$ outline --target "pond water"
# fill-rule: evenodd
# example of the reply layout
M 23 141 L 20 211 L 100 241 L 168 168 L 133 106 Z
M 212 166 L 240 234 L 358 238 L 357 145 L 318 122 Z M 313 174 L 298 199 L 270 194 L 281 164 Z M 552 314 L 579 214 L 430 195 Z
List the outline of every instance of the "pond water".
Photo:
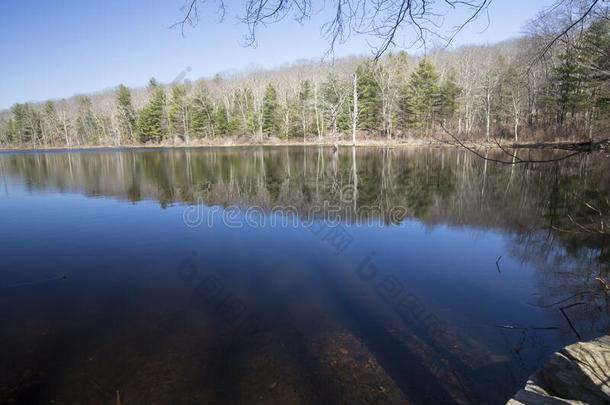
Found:
M 554 164 L 506 165 L 485 161 L 461 149 L 340 148 L 338 155 L 323 147 L 254 147 L 206 149 L 134 149 L 0 153 L 0 403 L 145 403 L 504 403 L 549 354 L 565 345 L 607 332 L 610 324 L 604 300 L 592 292 L 600 275 L 608 275 L 608 234 L 582 231 L 600 225 L 598 211 L 610 211 L 610 161 L 603 155 L 582 155 Z

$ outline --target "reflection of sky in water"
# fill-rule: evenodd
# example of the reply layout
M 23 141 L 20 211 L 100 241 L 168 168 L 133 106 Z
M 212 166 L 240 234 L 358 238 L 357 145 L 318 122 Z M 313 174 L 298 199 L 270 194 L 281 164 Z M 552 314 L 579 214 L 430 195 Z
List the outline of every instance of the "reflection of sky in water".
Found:
M 173 204 L 163 210 L 157 202 L 143 201 L 135 204 L 113 198 L 88 198 L 77 193 L 59 193 L 47 190 L 31 191 L 13 175 L 0 195 L 0 249 L 2 253 L 2 285 L 8 286 L 67 275 L 62 283 L 34 284 L 26 288 L 5 288 L 0 311 L 10 324 L 29 317 L 41 317 L 37 303 L 45 305 L 49 317 L 58 316 L 54 309 L 61 308 L 66 317 L 102 314 L 112 300 L 146 306 L 164 306 L 166 302 L 183 301 L 188 306 L 190 296 L 175 268 L 194 252 L 197 266 L 221 275 L 227 286 L 248 305 L 249 310 L 264 319 L 276 319 L 275 311 L 287 311 L 292 322 L 305 324 L 312 318 L 335 317 L 346 325 L 354 325 L 361 340 L 369 339 L 375 355 L 388 361 L 391 369 L 391 353 L 383 353 L 383 337 L 370 325 L 389 325 L 390 335 L 407 336 L 421 333 L 394 319 L 396 308 L 378 295 L 379 281 L 390 276 L 400 284 L 402 291 L 417 297 L 427 311 L 451 327 L 455 345 L 477 352 L 463 354 L 476 371 L 469 378 L 481 378 L 479 390 L 485 390 L 486 380 L 503 386 L 498 392 L 484 395 L 505 395 L 518 387 L 543 357 L 574 339 L 567 325 L 549 309 L 537 308 L 527 303 L 553 301 L 536 275 L 537 269 L 514 254 L 514 235 L 499 228 L 482 229 L 476 226 L 429 225 L 411 217 L 398 226 L 340 224 L 352 241 L 340 254 L 319 235 L 304 227 L 226 227 L 222 221 L 222 211 L 214 207 L 212 215 L 213 226 L 186 227 L 183 222 L 184 204 Z M 375 268 L 378 277 L 371 282 L 358 279 L 357 270 L 368 257 Z M 460 349 L 448 348 L 450 342 L 441 340 L 438 345 L 459 355 Z M 102 330 L 113 319 L 103 318 Z M 202 207 L 202 215 L 207 216 L 209 207 Z M 490 370 L 485 377 L 478 376 L 482 370 Z M 510 329 L 506 326 L 534 329 Z

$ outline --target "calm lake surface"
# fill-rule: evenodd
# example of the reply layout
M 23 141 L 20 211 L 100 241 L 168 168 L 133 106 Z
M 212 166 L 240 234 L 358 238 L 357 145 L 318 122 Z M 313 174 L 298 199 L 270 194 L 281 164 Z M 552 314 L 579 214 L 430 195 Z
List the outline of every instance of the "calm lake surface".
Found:
M 579 232 L 575 225 L 594 226 L 597 214 L 586 206 L 603 207 L 610 195 L 610 161 L 603 155 L 580 156 L 556 164 L 511 166 L 486 162 L 461 149 L 419 149 L 341 148 L 338 154 L 320 147 L 217 148 L 213 149 L 153 149 L 0 153 L 0 403 L 115 404 L 119 396 L 122 404 L 259 403 L 504 403 L 549 354 L 565 345 L 607 332 L 610 324 L 605 302 L 592 294 L 553 304 L 596 286 L 595 277 L 608 272 L 608 239 L 602 235 Z

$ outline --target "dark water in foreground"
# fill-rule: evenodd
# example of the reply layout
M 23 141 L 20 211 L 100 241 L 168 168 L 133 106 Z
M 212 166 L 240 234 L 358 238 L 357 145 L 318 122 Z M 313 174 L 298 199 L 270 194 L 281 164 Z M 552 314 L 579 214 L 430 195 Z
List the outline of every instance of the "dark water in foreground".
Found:
M 504 403 L 549 354 L 564 345 L 608 331 L 609 320 L 602 297 L 589 293 L 557 305 L 552 304 L 598 285 L 594 278 L 608 274 L 608 234 L 582 231 L 599 226 L 599 216 L 589 205 L 607 215 L 610 210 L 610 161 L 604 156 L 582 156 L 553 165 L 513 166 L 486 163 L 462 150 L 342 149 L 337 157 L 327 148 L 292 148 L 135 150 L 0 154 L 0 403 L 109 404 L 121 399 L 121 404 L 236 403 Z M 574 302 L 566 311 L 571 327 L 559 308 Z

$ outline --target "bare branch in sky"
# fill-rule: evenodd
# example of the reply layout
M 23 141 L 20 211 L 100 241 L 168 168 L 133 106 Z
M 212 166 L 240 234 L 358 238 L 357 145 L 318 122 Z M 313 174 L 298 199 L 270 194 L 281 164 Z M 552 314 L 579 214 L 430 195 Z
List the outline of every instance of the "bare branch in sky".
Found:
M 328 12 L 332 17 L 321 26 L 321 34 L 329 41 L 329 52 L 332 52 L 337 43 L 345 42 L 351 35 L 363 35 L 377 39 L 377 43 L 372 46 L 376 60 L 391 47 L 404 43 L 409 47 L 414 46 L 425 47 L 428 39 L 435 38 L 445 45 L 449 45 L 460 31 L 486 11 L 492 0 L 445 0 L 441 2 L 432 0 L 340 0 L 328 1 L 298 0 L 247 0 L 238 20 L 247 26 L 246 46 L 256 45 L 257 34 L 260 27 L 279 22 L 288 17 L 299 23 L 303 22 L 324 11 Z M 183 34 L 186 26 L 195 26 L 199 19 L 199 7 L 205 0 L 191 0 L 183 6 L 184 18 L 171 26 L 180 28 Z M 464 15 L 464 19 L 459 25 L 443 29 L 443 18 L 452 13 Z M 218 11 L 223 19 L 226 12 L 225 0 L 218 0 Z M 412 35 L 407 35 L 409 30 Z
M 535 59 L 533 60 L 532 65 L 543 60 L 559 42 L 569 43 L 571 34 L 583 32 L 588 23 L 593 20 L 608 19 L 610 14 L 610 1 L 606 0 L 557 0 L 553 5 L 542 11 L 535 20 L 530 23 L 529 29 L 530 33 L 536 36 L 542 37 L 543 43 L 540 51 Z

